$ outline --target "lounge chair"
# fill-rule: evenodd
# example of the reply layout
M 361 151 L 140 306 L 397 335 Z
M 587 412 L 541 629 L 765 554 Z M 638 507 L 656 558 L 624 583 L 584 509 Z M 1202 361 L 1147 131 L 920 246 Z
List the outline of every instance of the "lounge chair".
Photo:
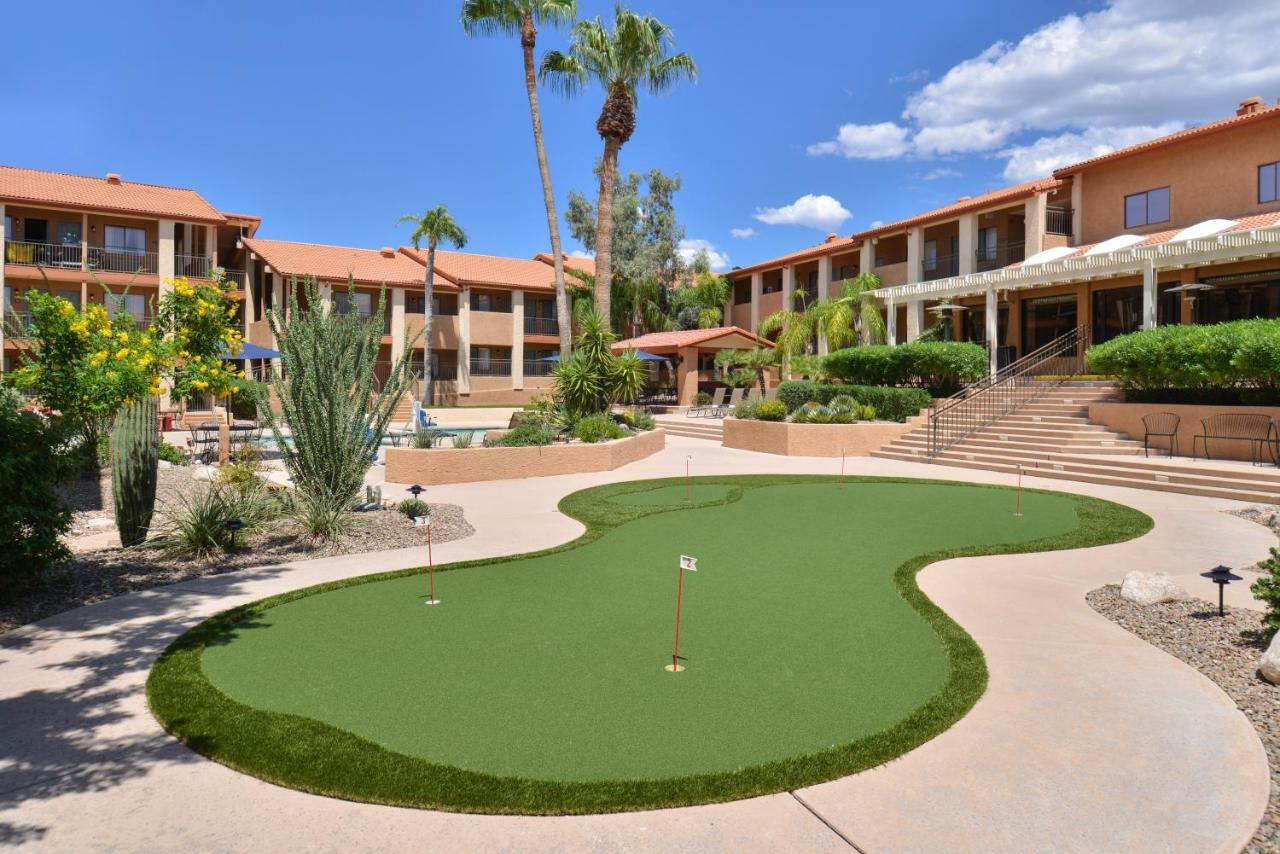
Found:
M 716 389 L 711 403 L 704 405 L 695 405 L 690 407 L 686 412 L 686 417 L 694 417 L 714 412 L 723 406 L 727 389 L 724 386 Z
M 718 408 L 712 413 L 712 417 L 724 418 L 723 417 L 737 407 L 738 404 L 742 402 L 745 390 L 741 388 L 735 388 L 730 396 L 729 400 L 725 404 Z

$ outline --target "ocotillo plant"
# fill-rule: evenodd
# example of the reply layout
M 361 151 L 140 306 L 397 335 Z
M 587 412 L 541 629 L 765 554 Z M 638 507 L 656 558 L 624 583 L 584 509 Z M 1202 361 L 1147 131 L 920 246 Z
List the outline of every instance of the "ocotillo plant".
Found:
M 148 395 L 125 405 L 117 414 L 110 437 L 110 455 L 112 471 L 112 484 L 116 523 L 122 545 L 127 547 L 138 545 L 146 539 L 154 510 L 159 453 L 159 435 L 157 423 L 157 398 Z

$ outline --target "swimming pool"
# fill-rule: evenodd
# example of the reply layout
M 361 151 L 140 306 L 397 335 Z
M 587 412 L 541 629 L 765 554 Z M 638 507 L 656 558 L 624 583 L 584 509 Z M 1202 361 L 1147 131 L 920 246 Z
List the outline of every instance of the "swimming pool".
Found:
M 478 446 L 483 440 L 486 433 L 491 430 L 500 430 L 506 428 L 497 426 L 485 426 L 483 427 L 437 427 L 432 429 L 442 433 L 455 435 L 462 434 L 470 434 L 473 445 Z M 268 451 L 278 449 L 277 441 L 269 431 L 255 442 Z M 390 436 L 384 435 L 381 442 L 382 447 L 392 447 L 396 444 Z M 446 435 L 440 442 L 438 447 L 450 447 L 451 439 Z M 407 447 L 409 443 L 406 439 L 398 439 L 400 447 Z M 287 434 L 283 437 L 288 445 L 292 446 L 292 437 Z

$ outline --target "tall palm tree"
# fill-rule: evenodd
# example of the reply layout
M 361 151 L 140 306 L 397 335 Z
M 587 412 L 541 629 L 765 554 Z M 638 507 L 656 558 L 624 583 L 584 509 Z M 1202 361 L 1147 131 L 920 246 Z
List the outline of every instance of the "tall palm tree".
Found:
M 813 305 L 810 310 L 816 328 L 824 333 L 830 347 L 836 349 L 853 345 L 879 344 L 885 342 L 887 332 L 886 325 L 873 291 L 880 287 L 880 280 L 874 274 L 864 273 L 851 280 L 844 280 L 840 295 L 823 300 Z
M 427 259 L 424 281 L 424 371 L 423 400 L 429 404 L 434 402 L 433 387 L 433 375 L 431 362 L 434 272 L 437 245 L 444 242 L 458 249 L 464 248 L 467 240 L 466 234 L 450 214 L 444 204 L 426 211 L 420 216 L 409 214 L 402 215 L 396 224 L 410 222 L 415 226 L 410 238 L 415 250 L 420 250 L 423 243 L 427 245 Z M 469 358 L 469 354 L 459 354 L 459 358 Z
M 780 359 L 782 378 L 787 380 L 790 375 L 790 357 L 806 351 L 815 334 L 814 316 L 806 309 L 807 294 L 804 290 L 798 289 L 793 292 L 792 296 L 796 304 L 795 308 L 784 308 L 767 316 L 760 321 L 757 333 L 763 337 L 773 337 Z
M 525 81 L 532 123 L 536 154 L 543 190 L 552 251 L 561 358 L 568 358 L 572 348 L 571 313 L 565 285 L 564 264 L 556 206 L 546 153 L 537 91 L 534 58 L 538 25 L 558 26 L 576 19 L 576 0 L 464 0 L 461 11 L 462 26 L 469 35 L 519 35 L 522 50 Z
M 682 79 L 696 79 L 696 65 L 688 53 L 669 54 L 673 39 L 670 28 L 652 16 L 636 14 L 620 5 L 615 6 L 615 20 L 612 30 L 599 18 L 579 21 L 573 28 L 569 52 L 552 51 L 544 56 L 540 70 L 541 78 L 568 96 L 577 93 L 590 79 L 599 83 L 606 96 L 595 126 L 604 144 L 599 180 L 596 232 L 596 308 L 608 324 L 611 315 L 610 292 L 612 280 L 613 198 L 620 149 L 631 138 L 636 126 L 636 104 L 640 85 L 655 95 L 671 88 Z

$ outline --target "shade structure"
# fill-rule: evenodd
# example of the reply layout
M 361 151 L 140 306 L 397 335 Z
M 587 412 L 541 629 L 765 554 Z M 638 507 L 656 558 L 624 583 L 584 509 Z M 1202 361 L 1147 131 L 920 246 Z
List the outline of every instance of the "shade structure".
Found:
M 219 359 L 226 360 L 265 359 L 277 359 L 282 358 L 282 353 L 251 343 L 243 342 L 239 351 L 233 353 L 227 345 L 222 345 Z

